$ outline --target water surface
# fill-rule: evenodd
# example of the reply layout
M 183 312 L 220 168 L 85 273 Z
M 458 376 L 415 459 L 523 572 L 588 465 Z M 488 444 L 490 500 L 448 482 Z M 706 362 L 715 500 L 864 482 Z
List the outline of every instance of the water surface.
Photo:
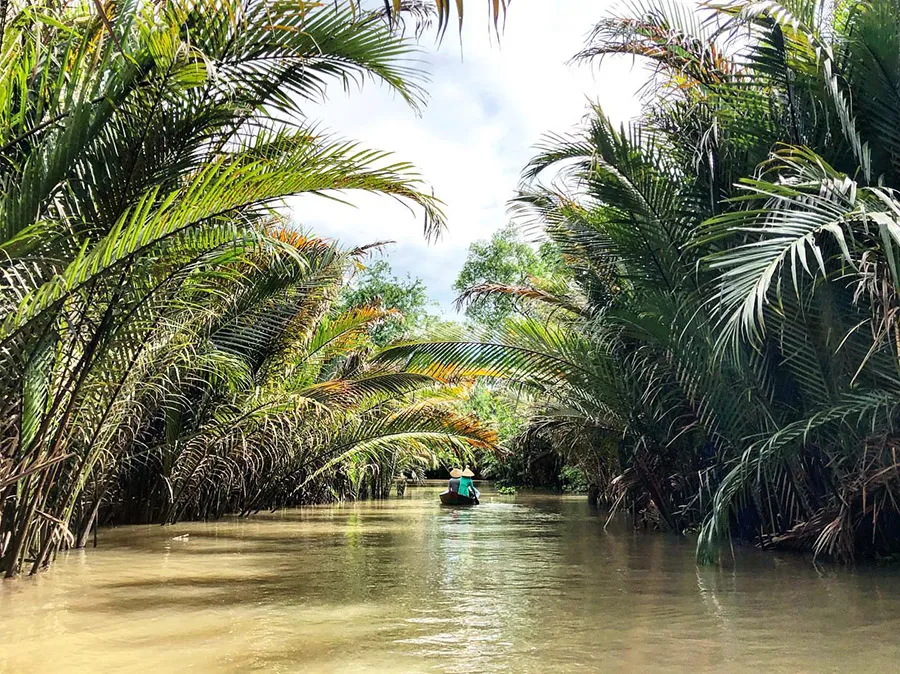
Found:
M 894 672 L 900 661 L 900 572 L 896 569 L 839 570 L 816 568 L 807 560 L 740 549 L 729 568 L 696 568 L 692 542 L 661 534 L 636 533 L 620 523 L 603 530 L 604 519 L 589 508 L 582 497 L 487 495 L 482 506 L 470 509 L 441 508 L 435 488 L 412 488 L 403 499 L 286 511 L 242 520 L 103 530 L 98 549 L 71 553 L 40 577 L 0 583 L 0 671 L 19 672 L 356 672 L 545 672 L 549 671 L 692 672 Z

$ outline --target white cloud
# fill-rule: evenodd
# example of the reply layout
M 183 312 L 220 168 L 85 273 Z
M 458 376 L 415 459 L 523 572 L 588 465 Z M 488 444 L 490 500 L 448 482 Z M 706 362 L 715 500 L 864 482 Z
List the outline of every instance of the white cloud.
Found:
M 428 244 L 421 234 L 421 220 L 390 199 L 350 194 L 356 209 L 310 197 L 295 200 L 291 206 L 295 220 L 319 234 L 336 238 L 350 246 L 388 238 L 398 241 L 388 256 L 396 273 L 422 277 L 445 311 L 451 310 L 454 281 L 472 241 L 487 237 L 507 222 L 506 203 L 513 194 L 520 170 L 532 155 L 532 147 L 546 131 L 568 131 L 584 116 L 588 100 L 598 101 L 615 121 L 624 121 L 639 111 L 635 94 L 643 75 L 625 61 L 605 63 L 599 73 L 584 65 L 571 66 L 566 63 L 580 48 L 588 31 L 611 7 L 609 0 L 555 0 L 552 13 L 545 2 L 517 2 L 512 5 L 499 49 L 482 28 L 488 24 L 481 3 L 472 3 L 463 33 L 463 59 L 451 26 L 443 45 L 436 51 L 424 37 L 425 63 L 431 77 L 429 102 L 420 118 L 389 91 L 371 84 L 346 96 L 335 86 L 329 101 L 310 114 L 341 135 L 358 140 L 373 148 L 393 150 L 399 158 L 413 162 L 446 205 L 449 227 L 438 243 Z

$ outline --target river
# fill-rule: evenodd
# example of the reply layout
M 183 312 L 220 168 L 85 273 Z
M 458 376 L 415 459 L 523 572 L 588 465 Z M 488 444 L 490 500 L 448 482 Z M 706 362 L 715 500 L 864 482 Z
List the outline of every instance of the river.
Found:
M 0 672 L 356 672 L 546 672 L 551 671 L 692 672 L 868 672 L 896 670 L 900 657 L 900 572 L 896 569 L 832 569 L 814 567 L 807 559 L 740 549 L 726 568 L 696 568 L 692 542 L 660 533 L 637 533 L 619 521 L 604 530 L 604 518 L 591 510 L 583 497 L 522 494 L 511 498 L 487 493 L 481 506 L 464 510 L 439 506 L 436 487 L 409 488 L 404 498 L 294 510 L 216 522 L 101 530 L 99 548 L 69 553 L 41 576 L 0 583 Z

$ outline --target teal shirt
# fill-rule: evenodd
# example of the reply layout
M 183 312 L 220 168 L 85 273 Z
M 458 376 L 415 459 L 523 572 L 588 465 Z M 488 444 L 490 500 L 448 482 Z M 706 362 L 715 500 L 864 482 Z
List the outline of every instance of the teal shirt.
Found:
M 474 487 L 472 478 L 466 477 L 461 477 L 459 483 L 459 489 L 458 493 L 463 496 L 474 497 Z M 471 494 L 469 493 L 471 488 Z

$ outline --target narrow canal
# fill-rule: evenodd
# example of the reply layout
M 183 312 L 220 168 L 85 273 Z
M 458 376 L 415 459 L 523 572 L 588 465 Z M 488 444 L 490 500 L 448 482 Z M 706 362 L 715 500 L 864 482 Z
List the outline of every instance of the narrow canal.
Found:
M 691 541 L 654 533 L 636 533 L 620 522 L 603 529 L 603 518 L 588 507 L 583 497 L 485 494 L 483 505 L 468 510 L 440 507 L 437 487 L 411 488 L 404 498 L 282 512 L 248 519 L 100 531 L 100 548 L 68 555 L 41 577 L 0 583 L 0 671 L 9 672 L 330 672 L 378 671 L 413 672 L 683 671 L 688 672 L 870 672 L 895 670 L 900 659 L 900 572 L 896 568 L 840 569 L 814 567 L 809 560 L 740 549 L 729 568 L 696 568 Z

